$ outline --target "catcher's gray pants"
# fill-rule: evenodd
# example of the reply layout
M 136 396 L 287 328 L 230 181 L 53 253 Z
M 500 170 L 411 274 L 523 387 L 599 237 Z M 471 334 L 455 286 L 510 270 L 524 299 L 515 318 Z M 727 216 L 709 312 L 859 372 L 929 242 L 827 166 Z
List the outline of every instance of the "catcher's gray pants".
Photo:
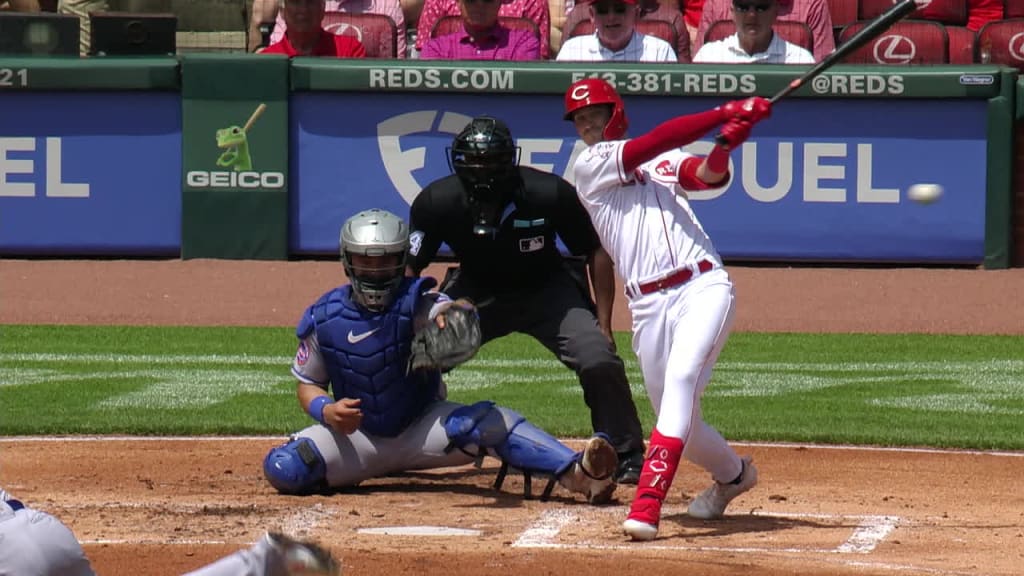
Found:
M 553 274 L 535 290 L 516 293 L 490 294 L 480 288 L 472 277 L 456 269 L 450 270 L 439 290 L 453 298 L 468 297 L 478 305 L 484 343 L 514 332 L 529 334 L 552 352 L 562 363 L 575 372 L 583 389 L 585 403 L 590 408 L 593 431 L 606 433 L 619 453 L 644 451 L 644 437 L 625 371 L 624 364 L 600 329 L 586 281 L 573 275 L 568 266 Z
M 444 423 L 450 413 L 463 405 L 439 400 L 430 406 L 421 417 L 412 423 L 397 437 L 387 438 L 368 435 L 359 430 L 349 435 L 342 434 L 318 423 L 299 432 L 296 436 L 312 439 L 325 461 L 327 485 L 336 488 L 354 486 L 365 480 L 406 471 L 458 466 L 472 462 L 474 458 L 459 450 L 445 451 L 450 441 L 444 429 Z

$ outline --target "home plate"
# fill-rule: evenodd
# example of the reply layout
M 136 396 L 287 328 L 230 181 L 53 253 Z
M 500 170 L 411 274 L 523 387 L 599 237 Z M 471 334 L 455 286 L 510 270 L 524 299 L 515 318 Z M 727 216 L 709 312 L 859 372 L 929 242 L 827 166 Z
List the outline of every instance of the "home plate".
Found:
M 359 528 L 356 533 L 365 534 L 406 536 L 477 536 L 481 535 L 481 530 L 455 528 L 439 526 L 397 526 L 393 527 Z

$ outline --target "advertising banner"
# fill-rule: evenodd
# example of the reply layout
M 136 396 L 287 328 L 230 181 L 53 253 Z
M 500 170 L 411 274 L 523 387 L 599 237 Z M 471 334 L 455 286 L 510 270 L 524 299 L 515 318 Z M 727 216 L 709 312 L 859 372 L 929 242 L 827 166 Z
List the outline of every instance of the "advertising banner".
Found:
M 210 100 L 186 100 L 185 110 L 189 117 L 190 129 L 185 133 L 183 150 L 184 183 L 187 190 L 252 191 L 283 190 L 287 185 L 287 157 L 277 152 L 286 135 L 287 107 L 278 102 L 268 104 L 262 101 Z
M 732 178 L 724 188 L 690 194 L 694 209 L 725 259 L 977 263 L 984 259 L 987 103 L 983 100 L 906 100 L 820 99 L 783 102 L 755 131 L 752 139 L 732 155 Z M 449 173 L 446 150 L 455 135 L 473 115 L 490 114 L 507 121 L 521 149 L 520 163 L 558 174 L 572 182 L 571 161 L 582 148 L 570 123 L 562 120 L 562 98 L 549 95 L 503 94 L 501 98 L 483 95 L 305 92 L 292 94 L 290 247 L 294 254 L 334 254 L 341 222 L 359 210 L 378 206 L 407 217 L 409 205 L 424 185 Z M 723 102 L 718 98 L 626 97 L 631 135 L 639 135 L 670 117 L 705 110 Z M 938 183 L 947 191 L 941 202 L 926 206 L 908 201 L 905 191 L 914 183 Z M 711 134 L 687 149 L 702 155 L 711 149 Z
M 179 96 L 173 92 L 78 92 L 71 96 L 66 92 L 0 92 L 0 250 L 6 255 L 78 255 L 101 254 L 126 255 L 177 255 L 180 245 L 181 207 L 181 112 Z

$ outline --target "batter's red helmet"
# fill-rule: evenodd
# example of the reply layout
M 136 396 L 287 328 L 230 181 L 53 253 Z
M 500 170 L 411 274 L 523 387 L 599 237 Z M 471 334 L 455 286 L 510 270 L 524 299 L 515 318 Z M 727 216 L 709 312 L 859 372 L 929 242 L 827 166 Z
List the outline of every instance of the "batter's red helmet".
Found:
M 628 122 L 625 112 L 623 101 L 613 86 L 603 79 L 597 78 L 586 78 L 573 83 L 565 93 L 565 120 L 571 120 L 574 112 L 581 108 L 593 105 L 604 104 L 611 104 L 613 108 L 612 114 L 603 132 L 605 140 L 617 140 L 623 137 L 628 127 Z

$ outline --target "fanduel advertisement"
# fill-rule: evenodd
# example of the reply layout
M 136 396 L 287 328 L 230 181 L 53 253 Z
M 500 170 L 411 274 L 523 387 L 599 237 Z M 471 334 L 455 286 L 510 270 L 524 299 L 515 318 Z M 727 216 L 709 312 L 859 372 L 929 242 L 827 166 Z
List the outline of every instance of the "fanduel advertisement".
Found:
M 754 137 L 732 155 L 732 178 L 725 188 L 691 194 L 693 208 L 725 258 L 740 259 L 973 263 L 983 260 L 986 171 L 986 101 L 933 101 L 797 100 L 781 102 L 770 119 L 756 127 Z M 521 163 L 561 175 L 572 182 L 571 161 L 582 148 L 570 123 L 562 120 L 562 99 L 544 95 L 476 96 L 472 95 L 300 93 L 293 95 L 291 117 L 292 201 L 291 250 L 300 254 L 335 254 L 340 223 L 359 210 L 380 206 L 405 217 L 416 194 L 430 181 L 449 174 L 446 149 L 455 135 L 473 115 L 490 114 L 507 121 L 522 150 Z M 711 98 L 635 97 L 626 100 L 632 135 L 639 135 L 672 116 L 705 110 L 722 102 Z M 927 207 L 907 200 L 906 190 L 915 183 L 940 183 L 947 191 L 941 201 Z M 711 134 L 689 148 L 700 155 L 711 150 Z
M 181 105 L 177 93 L 80 92 L 69 98 L 68 93 L 0 93 L 0 250 L 5 254 L 87 255 L 92 254 L 136 255 L 178 254 L 180 247 L 181 211 Z

